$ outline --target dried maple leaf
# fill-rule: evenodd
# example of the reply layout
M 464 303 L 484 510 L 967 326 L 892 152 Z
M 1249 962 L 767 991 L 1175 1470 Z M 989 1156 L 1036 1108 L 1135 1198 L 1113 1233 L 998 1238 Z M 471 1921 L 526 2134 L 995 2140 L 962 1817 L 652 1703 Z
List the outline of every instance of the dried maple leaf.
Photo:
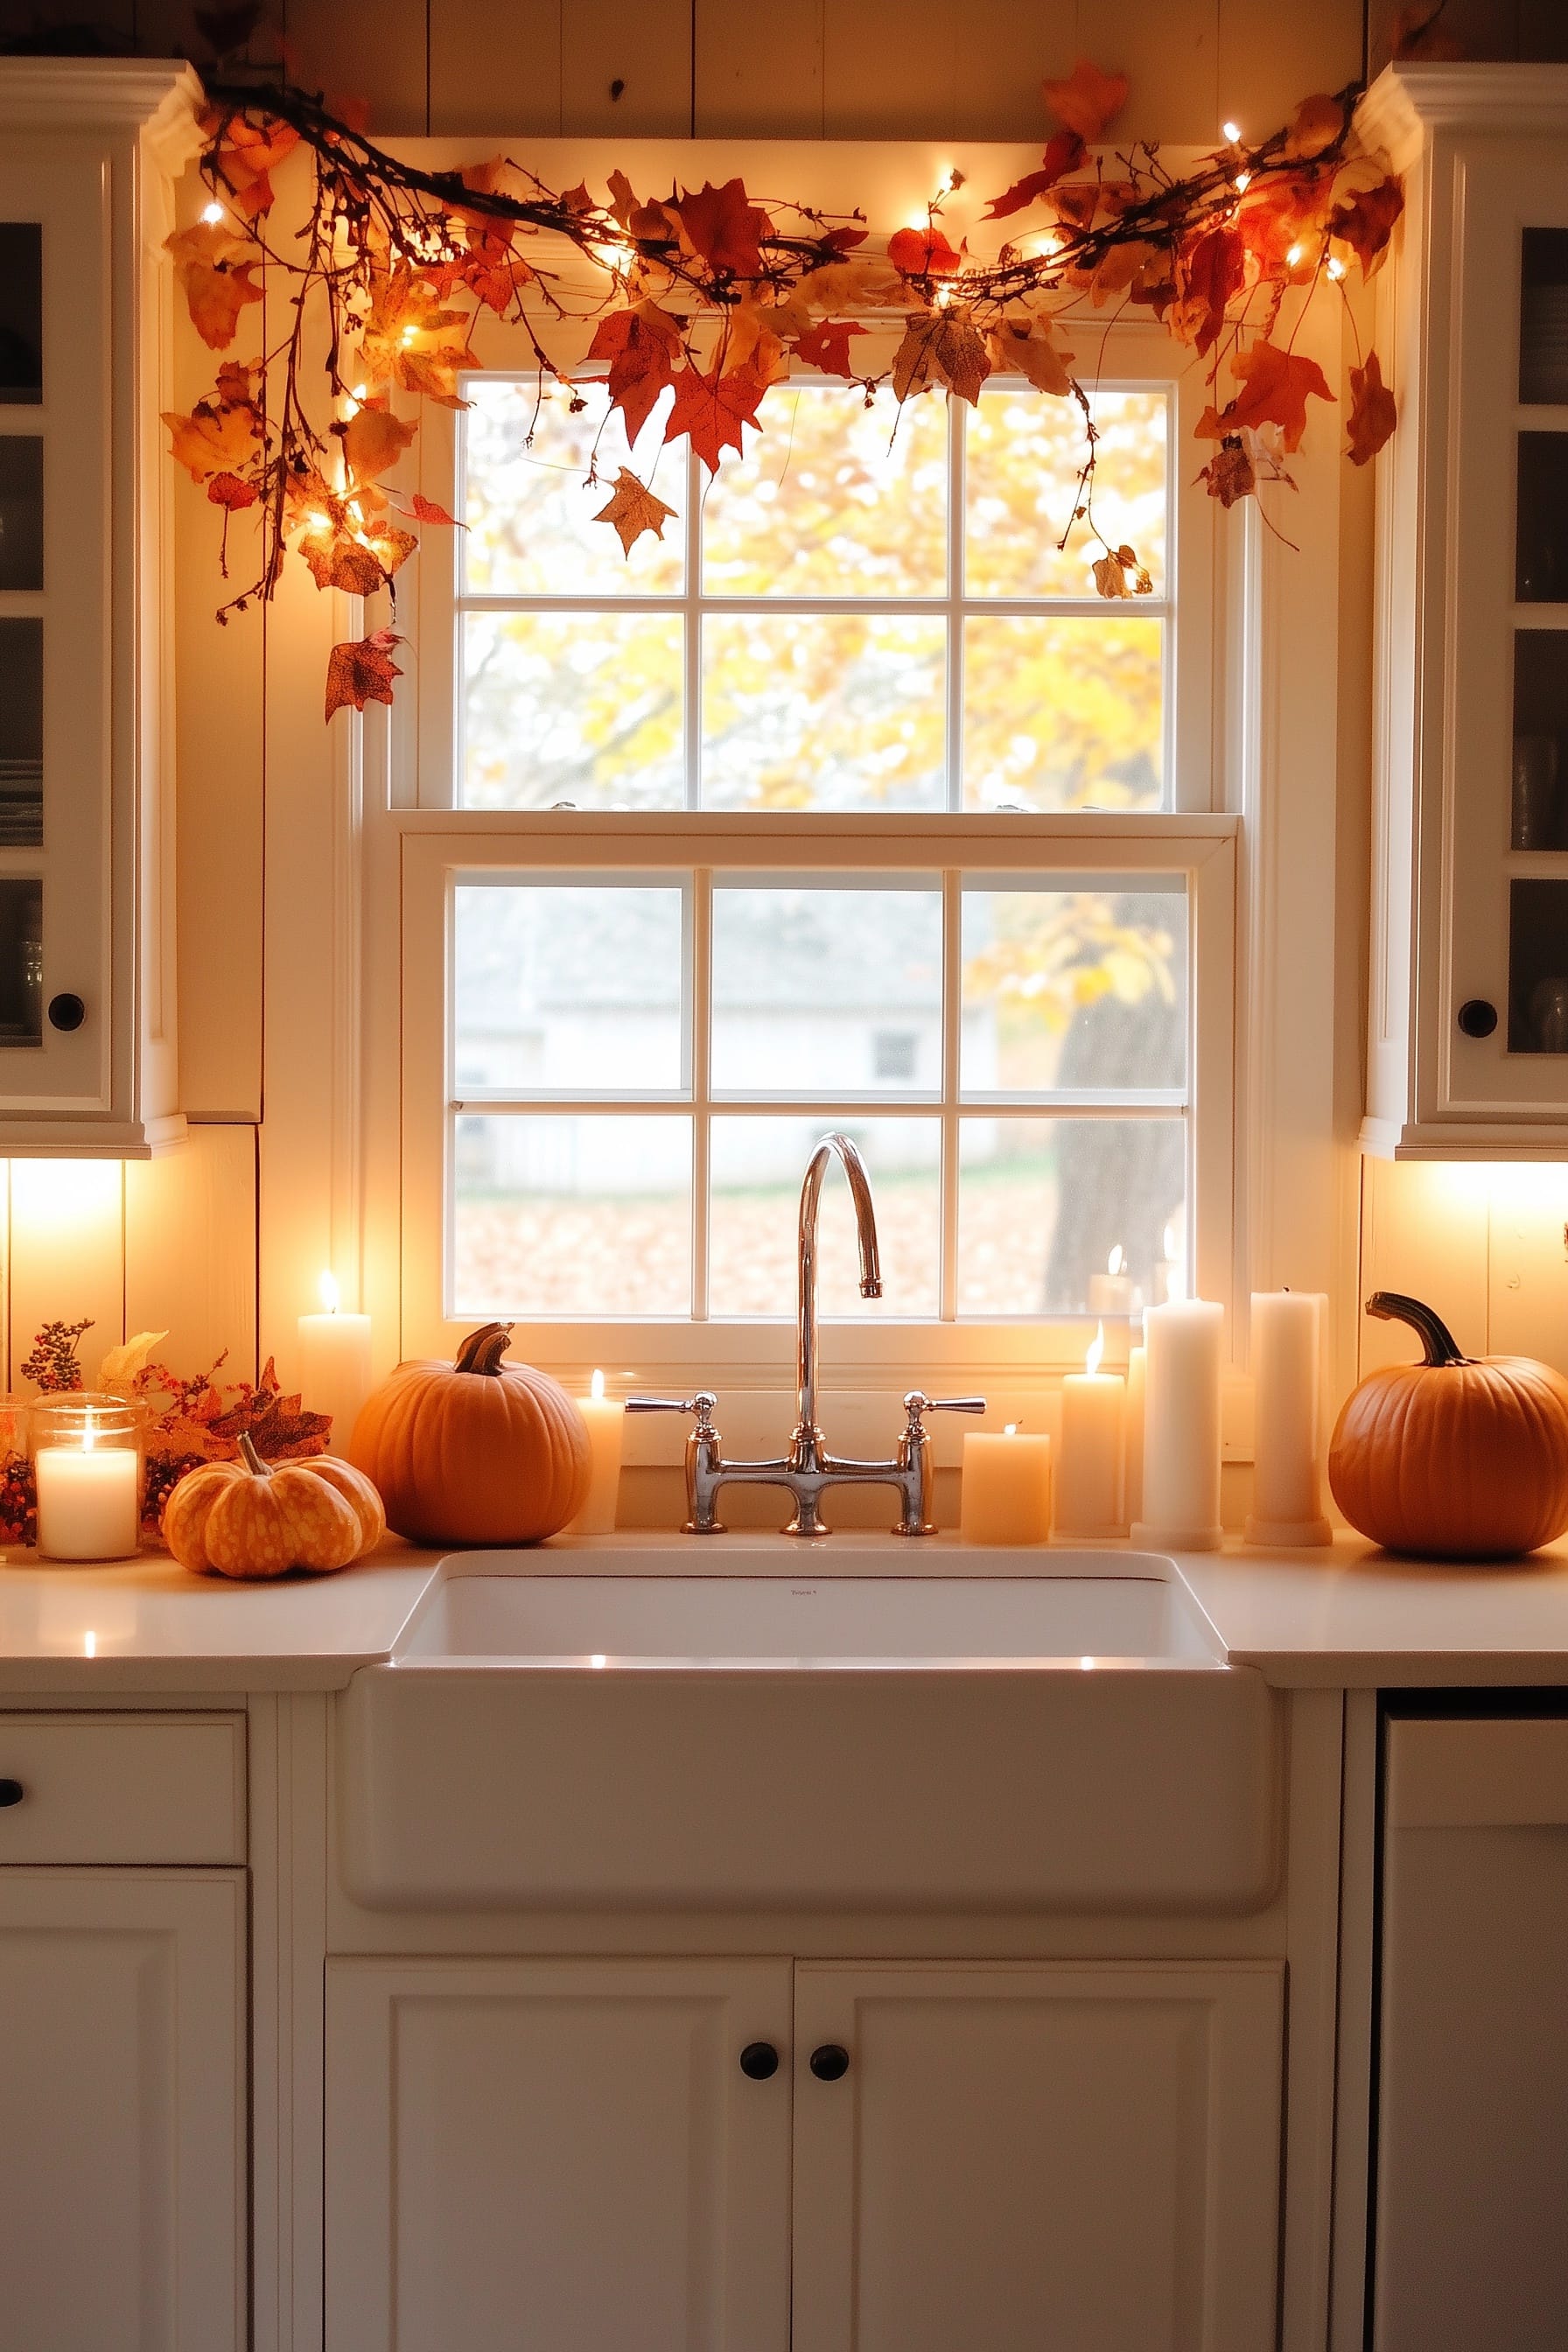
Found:
M 984 218 L 989 220 L 1011 216 L 1055 187 L 1067 173 L 1077 168 L 1084 161 L 1085 143 L 1076 131 L 1068 129 L 1056 134 L 1047 145 L 1043 157 L 1042 168 L 1013 184 L 1003 195 L 991 200 Z
M 1130 86 L 1127 76 L 1104 72 L 1087 58 L 1078 59 L 1069 77 L 1064 80 L 1047 79 L 1042 86 L 1047 104 L 1063 125 L 1088 143 L 1099 140 L 1125 102 Z
M 1331 235 L 1352 248 L 1360 262 L 1363 277 L 1370 277 L 1381 264 L 1394 226 L 1404 209 L 1404 197 L 1400 181 L 1389 175 L 1370 189 L 1358 192 L 1349 203 L 1336 205 L 1329 223 Z
M 394 467 L 416 436 L 417 425 L 396 417 L 383 400 L 363 402 L 347 422 L 342 434 L 344 459 L 355 482 L 372 481 Z
M 758 278 L 763 269 L 759 240 L 771 234 L 772 224 L 765 211 L 750 204 L 742 180 L 736 176 L 719 188 L 707 182 L 700 192 L 684 191 L 672 206 L 689 244 L 717 274 Z
M 363 597 L 373 595 L 385 583 L 385 576 L 376 553 L 349 532 L 328 529 L 308 531 L 299 542 L 299 551 L 320 587 Z
M 1129 239 L 1126 243 L 1112 245 L 1090 274 L 1089 289 L 1094 307 L 1102 307 L 1107 300 L 1128 291 L 1148 266 L 1158 257 L 1156 247 L 1145 240 Z
M 963 255 L 952 247 L 942 230 L 933 222 L 923 227 L 907 226 L 892 234 L 888 242 L 888 259 L 906 278 L 946 276 L 957 273 L 963 267 Z
M 1140 563 L 1135 551 L 1131 546 L 1124 544 L 1114 551 L 1110 550 L 1091 566 L 1098 594 L 1106 599 L 1119 599 L 1152 594 L 1151 574 Z
M 100 1367 L 98 1381 L 100 1388 L 128 1391 L 136 1377 L 151 1361 L 156 1349 L 168 1336 L 168 1329 L 138 1332 L 123 1343 L 106 1351 Z
M 1395 16 L 1390 37 L 1390 56 L 1394 60 L 1455 61 L 1466 56 L 1463 42 L 1452 32 L 1439 24 L 1447 0 L 1405 0 Z
M 1310 249 L 1308 257 L 1314 267 L 1335 184 L 1335 173 L 1330 168 L 1258 183 L 1247 191 L 1236 210 L 1235 226 L 1259 275 L 1273 278 L 1291 268 L 1288 256 L 1297 246 Z
M 592 519 L 610 523 L 620 538 L 624 551 L 628 557 L 637 540 L 647 531 L 662 539 L 664 522 L 677 511 L 659 499 L 631 471 L 624 467 L 619 469 L 610 501 Z
M 1316 93 L 1300 101 L 1287 131 L 1285 152 L 1289 161 L 1314 160 L 1337 144 L 1346 129 L 1346 110 L 1341 100 L 1326 93 Z
M 228 191 L 236 209 L 249 219 L 269 209 L 275 200 L 269 173 L 299 145 L 299 132 L 274 116 L 256 124 L 237 114 L 221 115 L 217 110 L 208 110 L 202 119 L 202 127 L 216 142 L 209 152 L 213 168 Z
M 1026 317 L 1005 317 L 987 332 L 986 346 L 994 369 L 1002 373 L 1022 373 L 1034 388 L 1053 396 L 1068 396 L 1073 388 L 1068 364 L 1075 355 L 1054 343 L 1048 323 Z
M 466 530 L 468 526 L 460 523 L 441 505 L 430 499 L 420 492 L 415 491 L 411 499 L 411 509 L 416 519 L 422 523 Z
M 799 336 L 794 346 L 795 356 L 824 372 L 853 380 L 854 371 L 849 362 L 848 344 L 850 338 L 864 336 L 868 331 L 853 321 L 833 321 L 813 328 Z
M 1241 435 L 1226 436 L 1215 455 L 1194 478 L 1205 484 L 1208 495 L 1227 509 L 1245 498 L 1253 494 L 1258 483 L 1253 459 Z
M 171 435 L 171 455 L 199 484 L 217 473 L 234 469 L 250 456 L 258 435 L 256 413 L 247 405 L 200 402 L 189 415 L 167 412 L 161 415 Z
M 1397 409 L 1394 395 L 1383 382 L 1380 362 L 1375 351 L 1368 350 L 1364 366 L 1350 369 L 1352 404 L 1348 423 L 1349 442 L 1348 454 L 1352 463 L 1360 467 L 1369 462 L 1392 436 L 1397 422 Z
M 254 247 L 223 224 L 201 221 L 165 238 L 193 323 L 209 349 L 224 350 L 233 341 L 243 309 L 264 299 L 262 289 L 253 282 Z
M 480 364 L 468 343 L 468 322 L 463 313 L 442 306 L 435 284 L 403 261 L 391 269 L 372 274 L 369 306 L 362 323 L 358 371 L 370 384 L 393 383 L 456 409 L 467 405 L 456 394 L 457 372 Z
M 1166 322 L 1180 341 L 1193 344 L 1201 356 L 1210 350 L 1223 330 L 1227 307 L 1245 284 L 1247 248 L 1243 236 L 1235 227 L 1218 226 L 1188 240 L 1176 253 L 1175 294 Z
M 379 630 L 361 641 L 343 642 L 332 646 L 329 661 L 324 713 L 329 721 L 338 709 L 351 705 L 361 712 L 371 699 L 390 705 L 393 700 L 393 680 L 403 673 L 391 658 L 393 650 L 404 641 L 389 629 Z
M 971 404 L 976 404 L 982 386 L 993 370 L 984 342 L 964 312 L 941 307 L 933 310 L 910 315 L 892 365 L 892 384 L 900 403 L 939 382 Z
M 1228 364 L 1244 387 L 1222 412 L 1206 408 L 1195 429 L 1196 437 L 1220 440 L 1240 430 L 1274 423 L 1280 428 L 1284 448 L 1289 453 L 1299 447 L 1307 422 L 1306 401 L 1310 396 L 1331 402 L 1333 394 L 1315 360 L 1276 346 L 1265 337 L 1232 355 Z
M 244 510 L 258 501 L 259 492 L 255 485 L 225 469 L 215 475 L 207 481 L 206 493 L 209 501 L 232 512 Z
M 710 473 L 717 470 L 724 446 L 742 450 L 742 426 L 752 423 L 767 385 L 747 367 L 725 374 L 715 369 L 704 374 L 688 362 L 674 378 L 676 397 L 663 434 L 667 444 L 686 435 L 692 447 Z
M 607 313 L 600 321 L 589 348 L 589 358 L 609 362 L 606 381 L 611 404 L 622 412 L 628 446 L 636 442 L 663 391 L 673 380 L 675 362 L 681 351 L 681 331 L 676 320 L 647 300 L 626 310 Z
M 865 308 L 901 304 L 907 297 L 903 278 L 886 258 L 865 257 L 858 259 L 823 265 L 803 277 L 795 293 L 810 310 L 827 311 L 856 304 Z

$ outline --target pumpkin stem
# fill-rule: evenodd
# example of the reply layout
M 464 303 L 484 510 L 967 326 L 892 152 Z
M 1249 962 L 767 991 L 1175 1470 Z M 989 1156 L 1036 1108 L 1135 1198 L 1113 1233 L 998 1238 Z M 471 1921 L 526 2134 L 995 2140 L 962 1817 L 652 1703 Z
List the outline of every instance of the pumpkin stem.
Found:
M 240 1456 L 246 1468 L 252 1475 L 266 1478 L 271 1475 L 270 1466 L 259 1454 L 248 1431 L 241 1431 L 238 1439 Z
M 1415 1329 L 1423 1342 L 1425 1364 L 1433 1367 L 1461 1365 L 1472 1361 L 1462 1352 L 1439 1316 L 1430 1307 L 1406 1295 L 1380 1291 L 1366 1301 L 1366 1314 L 1379 1319 L 1394 1320 L 1405 1323 Z
M 510 1341 L 512 1328 L 510 1324 L 489 1323 L 471 1332 L 461 1343 L 455 1359 L 455 1370 L 461 1372 L 489 1376 L 500 1376 L 501 1360 Z

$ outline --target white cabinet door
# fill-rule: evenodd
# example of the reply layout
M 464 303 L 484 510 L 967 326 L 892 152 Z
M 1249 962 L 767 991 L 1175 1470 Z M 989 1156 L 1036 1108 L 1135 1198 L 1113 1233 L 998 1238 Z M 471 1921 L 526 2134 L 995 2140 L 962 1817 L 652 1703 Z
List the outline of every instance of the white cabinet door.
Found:
M 363 1960 L 329 1962 L 327 2010 L 327 2352 L 785 2352 L 789 2333 L 790 1969 L 786 1961 Z M 760 2081 L 741 2071 L 742 2051 L 760 2041 L 778 2050 L 778 2071 Z
M 1263 2352 L 1275 2342 L 1282 1972 L 1272 1964 L 802 1965 L 796 1969 L 794 2352 Z M 814 2074 L 812 2053 L 841 2052 L 850 2063 L 836 2080 Z
M 6 2352 L 236 2352 L 246 2341 L 244 2017 L 245 1891 L 243 1873 L 0 1869 L 0 2340 Z

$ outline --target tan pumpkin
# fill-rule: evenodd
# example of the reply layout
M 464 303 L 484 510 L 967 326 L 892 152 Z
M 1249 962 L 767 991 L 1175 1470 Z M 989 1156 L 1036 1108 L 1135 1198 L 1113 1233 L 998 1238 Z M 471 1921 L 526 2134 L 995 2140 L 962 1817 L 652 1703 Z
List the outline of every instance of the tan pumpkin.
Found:
M 297 1568 L 322 1573 L 341 1569 L 380 1540 L 386 1526 L 379 1497 L 370 1481 L 346 1462 L 330 1456 L 308 1457 L 271 1466 L 261 1458 L 247 1433 L 240 1435 L 240 1460 L 208 1464 L 190 1472 L 174 1486 L 165 1501 L 162 1519 L 163 1536 L 174 1557 L 185 1568 L 240 1579 L 273 1579 Z
M 411 1540 L 426 1544 L 517 1545 L 537 1542 L 558 1531 L 574 1517 L 587 1496 L 591 1462 L 587 1427 L 579 1408 L 553 1379 L 526 1365 L 502 1362 L 511 1327 L 492 1322 L 468 1335 L 453 1364 L 414 1360 L 400 1367 L 360 1412 L 350 1449 L 351 1458 L 374 1482 L 383 1496 L 390 1527 Z
M 1568 1382 L 1550 1366 L 1523 1358 L 1468 1359 L 1433 1309 L 1403 1295 L 1379 1292 L 1366 1304 L 1369 1315 L 1409 1323 L 1424 1341 L 1423 1361 L 1381 1368 L 1361 1382 L 1343 1406 L 1331 1443 L 1328 1476 L 1335 1500 L 1352 1528 L 1394 1551 L 1447 1559 L 1483 1559 L 1513 1557 L 1549 1542 L 1568 1528 Z

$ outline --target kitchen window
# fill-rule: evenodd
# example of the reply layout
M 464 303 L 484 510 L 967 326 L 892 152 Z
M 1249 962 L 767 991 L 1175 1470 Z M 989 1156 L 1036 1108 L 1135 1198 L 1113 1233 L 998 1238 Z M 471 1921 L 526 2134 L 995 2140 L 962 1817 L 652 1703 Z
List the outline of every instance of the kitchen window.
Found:
M 810 1144 L 829 1125 L 856 1138 L 876 1187 L 886 1281 L 879 1307 L 857 1298 L 848 1218 L 825 1217 L 823 1299 L 875 1356 L 878 1322 L 915 1324 L 956 1361 L 985 1328 L 1059 1324 L 1064 1360 L 1082 1354 L 1074 1319 L 1166 1296 L 1207 1254 L 1221 1284 L 1229 1213 L 1233 823 L 1209 812 L 1210 509 L 1173 478 L 1185 389 L 1131 370 L 1100 391 L 1099 529 L 1136 547 L 1154 593 L 1113 604 L 1095 594 L 1085 534 L 1058 549 L 1081 452 L 1076 409 L 1005 383 L 987 385 L 977 410 L 929 398 L 905 409 L 815 381 L 774 390 L 747 460 L 712 478 L 685 452 L 661 448 L 662 408 L 629 451 L 595 386 L 540 399 L 530 379 L 474 380 L 435 479 L 462 519 L 447 573 L 427 551 L 418 614 L 416 804 L 404 823 L 405 972 L 446 980 L 409 989 L 405 1019 L 405 1217 L 443 1246 L 406 1253 L 416 1328 L 439 1336 L 492 1314 L 553 1327 L 535 1353 L 595 1357 L 620 1327 L 643 1360 L 745 1354 L 745 1327 L 793 1313 L 795 1199 Z M 628 464 L 672 512 L 626 557 L 598 512 Z

